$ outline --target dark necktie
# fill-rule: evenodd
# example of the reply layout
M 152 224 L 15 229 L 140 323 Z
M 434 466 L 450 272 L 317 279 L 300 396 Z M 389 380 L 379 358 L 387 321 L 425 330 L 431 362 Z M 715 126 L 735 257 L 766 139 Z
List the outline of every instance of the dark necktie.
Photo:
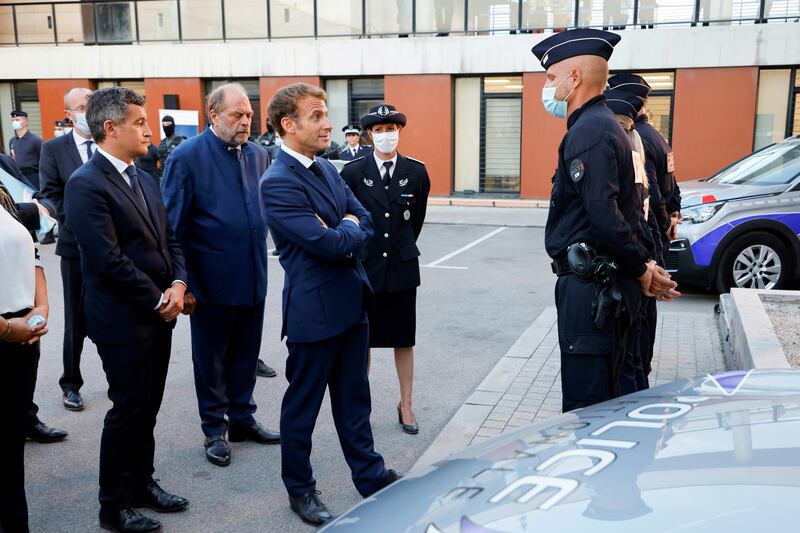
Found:
M 384 186 L 388 189 L 390 182 L 391 177 L 390 170 L 393 165 L 393 161 L 385 161 L 383 164 L 384 169 L 385 169 L 382 175 Z
M 311 171 L 311 172 L 321 180 L 324 182 L 325 178 L 322 170 L 319 164 L 315 161 L 307 168 Z
M 129 178 L 132 191 L 136 200 L 144 211 L 149 215 L 146 202 L 142 192 L 137 169 L 134 165 L 131 165 L 126 168 L 125 173 Z
M 92 140 L 88 140 L 83 144 L 86 146 L 87 156 L 87 161 L 92 158 L 92 150 L 91 148 L 93 144 L 94 144 Z

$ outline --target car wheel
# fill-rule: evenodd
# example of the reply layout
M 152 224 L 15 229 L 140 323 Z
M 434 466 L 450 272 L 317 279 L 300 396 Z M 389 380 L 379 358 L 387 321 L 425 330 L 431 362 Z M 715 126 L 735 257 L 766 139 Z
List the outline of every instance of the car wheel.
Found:
M 732 288 L 779 289 L 783 288 L 789 280 L 792 271 L 791 258 L 785 245 L 776 237 L 770 234 L 762 232 L 753 232 L 740 237 L 728 246 L 721 257 L 716 274 L 716 287 L 720 293 L 727 292 Z

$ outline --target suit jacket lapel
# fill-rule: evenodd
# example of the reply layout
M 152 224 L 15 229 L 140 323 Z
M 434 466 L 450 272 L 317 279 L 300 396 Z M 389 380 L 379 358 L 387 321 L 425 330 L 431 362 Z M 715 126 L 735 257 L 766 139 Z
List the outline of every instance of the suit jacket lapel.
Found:
M 323 183 L 320 179 L 309 170 L 296 159 L 282 150 L 278 150 L 278 157 L 282 159 L 286 165 L 293 169 L 300 178 L 311 185 L 321 196 L 331 204 L 337 214 L 339 213 L 339 209 L 331 187 L 328 178 L 325 179 L 327 183 Z
M 154 235 L 158 239 L 159 235 L 154 226 L 150 216 L 135 197 L 132 189 L 125 181 L 110 161 L 106 157 L 96 151 L 92 158 L 105 173 L 112 183 L 123 192 L 124 195 L 128 198 Z
M 382 205 L 388 210 L 390 206 L 381 176 L 380 171 L 374 157 L 365 157 L 362 161 L 362 169 L 364 177 L 364 182 L 370 194 Z M 372 183 L 371 187 L 368 183 Z
M 83 162 L 73 136 L 71 132 L 70 132 L 67 143 L 66 149 L 75 165 L 75 169 L 83 165 Z

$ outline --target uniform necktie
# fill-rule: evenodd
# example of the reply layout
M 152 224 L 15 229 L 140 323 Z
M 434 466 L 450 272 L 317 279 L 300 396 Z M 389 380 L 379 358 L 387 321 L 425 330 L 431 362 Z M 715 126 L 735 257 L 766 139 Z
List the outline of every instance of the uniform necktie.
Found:
M 91 148 L 93 144 L 94 144 L 92 140 L 87 140 L 84 144 L 86 147 L 87 157 L 87 161 L 92 158 L 92 150 Z
M 382 177 L 385 188 L 389 187 L 391 177 L 390 170 L 393 165 L 393 161 L 387 161 L 383 163 L 384 171 Z

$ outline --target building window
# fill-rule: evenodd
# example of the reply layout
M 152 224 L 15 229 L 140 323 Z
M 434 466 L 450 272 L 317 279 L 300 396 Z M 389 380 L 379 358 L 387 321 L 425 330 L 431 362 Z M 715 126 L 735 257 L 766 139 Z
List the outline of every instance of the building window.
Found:
M 522 80 L 520 76 L 500 76 L 496 77 L 483 77 L 457 78 L 455 84 L 455 115 L 456 119 L 455 152 L 455 178 L 454 189 L 457 193 L 472 194 L 503 194 L 518 195 L 520 191 L 520 170 L 522 102 Z
M 29 130 L 38 136 L 42 137 L 42 120 L 38 92 L 38 86 L 36 82 L 21 82 L 12 84 L 14 109 L 24 111 L 28 113 L 28 117 Z
M 646 112 L 648 116 L 648 120 L 662 135 L 671 144 L 672 125 L 673 115 L 672 115 L 674 99 L 674 72 L 638 72 L 637 74 L 643 77 L 651 87 L 652 91 L 648 100 L 646 108 Z
M 753 149 L 757 150 L 784 139 L 789 136 L 800 135 L 800 68 L 796 67 L 780 68 L 761 69 L 759 73 L 757 104 Z
M 350 123 L 360 124 L 360 118 L 367 113 L 370 108 L 384 102 L 384 78 L 358 78 L 356 79 L 330 79 L 325 81 L 325 89 L 328 96 L 327 104 L 329 111 L 329 118 L 334 125 L 332 139 L 340 144 L 345 143 L 345 138 L 341 128 Z
M 262 116 L 260 101 L 260 88 L 258 79 L 232 79 L 228 80 L 206 80 L 205 95 L 207 96 L 215 89 L 223 84 L 232 82 L 241 84 L 245 90 L 253 111 L 253 117 L 251 123 L 251 132 L 250 137 L 254 139 L 261 134 Z M 206 117 L 207 124 L 211 123 L 210 119 Z M 205 114 L 205 109 L 200 113 Z
M 97 80 L 97 90 L 115 87 L 124 87 L 132 90 L 142 96 L 146 96 L 144 80 L 138 79 L 140 80 Z

